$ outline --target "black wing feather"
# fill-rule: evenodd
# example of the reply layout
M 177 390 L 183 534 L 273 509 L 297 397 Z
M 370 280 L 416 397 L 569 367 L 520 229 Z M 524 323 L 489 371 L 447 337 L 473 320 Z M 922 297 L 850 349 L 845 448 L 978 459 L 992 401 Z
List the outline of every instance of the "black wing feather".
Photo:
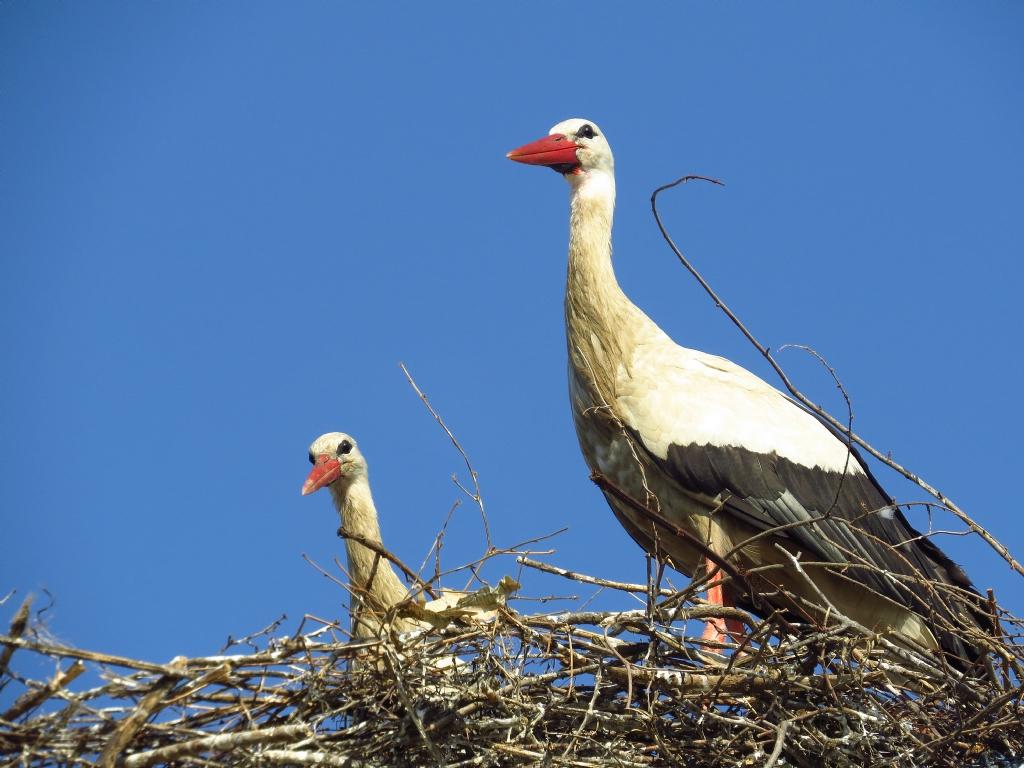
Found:
M 914 581 L 919 575 L 933 582 L 949 582 L 973 590 L 965 573 L 929 539 L 922 539 L 874 478 L 860 454 L 851 446 L 850 469 L 844 473 L 811 468 L 774 454 L 759 453 L 735 446 L 691 445 L 671 445 L 665 459 L 650 455 L 658 466 L 689 492 L 706 496 L 726 498 L 723 509 L 761 530 L 810 520 L 827 514 L 827 519 L 791 528 L 779 534 L 800 544 L 822 561 L 852 568 L 848 574 L 868 587 L 926 617 L 933 611 L 951 619 L 949 606 L 925 586 Z M 958 639 L 936 628 L 943 646 L 961 657 L 967 651 Z M 825 424 L 839 441 L 846 443 L 829 425 Z

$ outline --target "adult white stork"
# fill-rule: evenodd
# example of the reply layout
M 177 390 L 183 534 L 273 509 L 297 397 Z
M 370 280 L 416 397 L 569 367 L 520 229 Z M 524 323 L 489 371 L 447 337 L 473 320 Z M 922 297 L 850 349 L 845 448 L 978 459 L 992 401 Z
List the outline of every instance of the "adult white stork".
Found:
M 309 448 L 309 460 L 314 465 L 302 489 L 303 496 L 325 487 L 329 489 L 344 528 L 383 548 L 377 513 L 370 489 L 366 462 L 353 438 L 343 433 L 333 432 L 321 436 Z M 351 539 L 346 539 L 349 573 L 351 580 L 352 602 L 351 609 L 353 634 L 357 637 L 377 636 L 382 626 L 380 619 L 392 608 L 408 599 L 409 591 L 393 570 L 391 563 L 369 548 Z M 397 617 L 392 624 L 397 631 L 409 631 L 420 626 L 412 620 Z
M 737 574 L 774 565 L 746 582 L 750 590 L 734 594 L 741 606 L 762 614 L 770 608 L 764 598 L 794 615 L 814 615 L 824 596 L 837 610 L 869 628 L 894 628 L 922 645 L 964 658 L 974 655 L 946 627 L 978 626 L 967 606 L 949 593 L 975 594 L 966 573 L 929 540 L 913 529 L 872 475 L 862 458 L 822 421 L 752 373 L 722 358 L 678 346 L 622 293 L 613 271 L 611 238 L 615 193 L 613 154 L 603 133 L 591 120 L 573 119 L 557 124 L 547 136 L 508 153 L 509 160 L 549 167 L 563 175 L 570 185 L 570 235 L 565 306 L 571 408 L 585 462 L 607 480 L 604 493 L 616 517 L 637 543 L 649 552 L 667 555 L 673 567 L 690 576 L 726 556 Z M 676 532 L 638 510 L 637 500 L 681 530 Z M 797 596 L 797 606 L 777 594 L 778 585 Z M 709 598 L 729 604 L 729 590 L 709 593 Z M 807 579 L 791 564 L 790 554 L 806 564 Z M 793 525 L 742 545 L 763 531 Z M 710 627 L 706 636 L 717 637 L 722 628 Z

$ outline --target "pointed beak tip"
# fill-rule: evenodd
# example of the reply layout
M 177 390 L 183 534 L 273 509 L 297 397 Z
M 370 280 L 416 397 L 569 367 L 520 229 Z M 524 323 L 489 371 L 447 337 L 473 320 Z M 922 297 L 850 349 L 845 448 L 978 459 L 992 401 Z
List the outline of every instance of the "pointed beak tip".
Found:
M 577 162 L 576 151 L 584 148 L 568 140 L 564 134 L 551 134 L 538 140 L 517 148 L 506 154 L 506 158 L 513 161 L 529 165 L 549 166 L 567 164 L 573 164 Z
M 309 495 L 324 487 L 328 486 L 339 478 L 342 473 L 341 465 L 337 460 L 331 459 L 326 456 L 321 456 L 311 471 L 302 488 L 302 496 Z

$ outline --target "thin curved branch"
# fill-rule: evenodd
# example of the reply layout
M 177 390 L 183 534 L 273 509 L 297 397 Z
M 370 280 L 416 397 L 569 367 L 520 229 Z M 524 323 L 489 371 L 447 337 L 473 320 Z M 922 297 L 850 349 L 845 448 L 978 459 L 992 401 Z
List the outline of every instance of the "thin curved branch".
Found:
M 1014 570 L 1024 577 L 1024 568 L 999 541 L 955 504 L 952 500 L 911 471 L 877 450 L 824 410 L 801 393 L 792 383 L 784 371 L 771 354 L 770 349 L 763 346 L 721 299 L 683 255 L 668 233 L 659 215 L 656 200 L 659 193 L 693 179 L 705 180 L 724 186 L 722 182 L 705 177 L 689 175 L 655 190 L 651 197 L 652 209 L 657 224 L 664 238 L 680 261 L 697 280 L 711 297 L 771 365 L 792 396 L 806 407 L 826 421 L 874 457 L 920 487 L 947 507 L 951 512 L 995 550 Z
M 426 396 L 419 388 L 402 362 L 399 364 L 408 381 L 429 411 L 448 436 L 457 450 L 463 457 L 472 480 L 475 492 L 470 491 L 460 483 L 454 474 L 452 478 L 456 485 L 469 497 L 477 503 L 481 513 L 488 550 L 493 549 L 487 518 L 476 472 L 473 467 L 468 456 L 452 432 L 447 426 L 439 415 L 430 404 Z

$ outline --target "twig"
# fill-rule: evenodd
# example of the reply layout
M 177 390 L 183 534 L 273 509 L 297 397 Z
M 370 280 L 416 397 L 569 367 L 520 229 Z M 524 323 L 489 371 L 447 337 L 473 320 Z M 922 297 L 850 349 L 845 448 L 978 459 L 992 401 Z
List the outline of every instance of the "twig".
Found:
M 337 534 L 340 538 L 353 540 L 394 564 L 404 573 L 411 582 L 429 594 L 433 599 L 437 599 L 437 595 L 427 583 L 421 580 L 416 573 L 393 554 L 376 542 L 343 527 L 338 528 Z
M 465 493 L 477 503 L 482 517 L 488 551 L 493 548 L 490 535 L 488 522 L 477 477 L 477 473 L 473 468 L 469 458 L 451 431 L 445 424 L 442 419 L 429 403 L 425 394 L 420 390 L 404 365 L 399 363 L 409 382 L 419 396 L 426 407 L 448 436 L 465 461 L 468 470 L 471 476 L 475 492 L 472 493 L 459 484 L 454 475 L 453 479 Z
M 838 506 L 844 484 L 848 476 L 850 460 L 853 454 L 852 440 L 849 436 L 852 432 L 852 424 L 854 417 L 851 399 L 835 371 L 819 353 L 805 345 L 789 344 L 779 347 L 778 352 L 790 347 L 804 350 L 816 358 L 829 372 L 845 400 L 848 413 L 848 418 L 845 443 L 847 447 L 843 471 L 840 476 L 834 496 L 833 501 L 829 507 L 823 514 L 830 515 Z
M 784 746 L 786 733 L 790 725 L 790 721 L 786 720 L 779 724 L 778 732 L 772 753 L 765 764 L 764 768 L 773 768 L 781 754 Z
M 8 636 L 13 639 L 18 639 L 23 635 L 26 628 L 34 596 L 28 595 L 13 618 L 10 628 Z M 0 651 L 0 679 L 7 670 L 10 661 L 17 647 L 13 644 L 5 643 L 2 651 Z
M 75 661 L 68 670 L 58 673 L 50 683 L 38 690 L 29 692 L 18 698 L 8 710 L 0 715 L 0 720 L 11 722 L 40 705 L 79 676 L 85 671 L 85 665 L 79 661 Z
M 589 576 L 553 566 L 522 556 L 517 558 L 516 562 L 536 570 L 561 576 L 578 582 L 591 584 L 607 588 L 633 593 L 647 593 L 647 585 L 617 582 Z M 670 590 L 663 589 L 659 591 L 659 596 L 670 597 L 676 593 Z
M 413 721 L 430 753 L 441 768 L 445 768 L 445 761 L 441 753 L 427 732 L 419 713 L 410 698 L 403 682 L 401 667 L 396 654 L 387 648 L 384 657 L 387 662 L 389 670 L 392 674 L 396 689 L 409 716 Z
M 701 179 L 721 184 L 715 180 L 697 176 L 686 176 L 673 183 L 660 187 L 654 191 L 651 198 L 652 210 L 658 226 L 665 240 L 681 262 L 698 281 L 710 296 L 770 364 L 782 381 L 791 395 L 808 409 L 831 425 L 874 457 L 916 484 L 949 508 L 951 512 L 987 543 L 1019 574 L 1024 575 L 1024 568 L 995 537 L 975 522 L 949 498 L 905 467 L 878 451 L 818 405 L 812 402 L 797 389 L 771 354 L 769 349 L 763 346 L 720 298 L 683 255 L 669 235 L 660 218 L 657 208 L 656 199 L 659 193 L 692 179 Z
M 581 735 L 590 721 L 595 716 L 595 705 L 600 693 L 600 687 L 602 679 L 602 673 L 601 668 L 599 665 L 594 673 L 594 681 L 593 692 L 586 713 L 579 726 L 574 733 L 572 738 L 563 753 L 563 757 L 568 756 L 578 742 Z
M 280 750 L 265 750 L 259 754 L 260 760 L 275 764 L 314 766 L 330 766 L 334 768 L 376 768 L 374 763 L 353 758 L 346 755 L 334 755 L 322 752 Z M 448 768 L 455 768 L 453 765 Z
M 160 708 L 162 701 L 180 680 L 178 676 L 163 676 L 154 685 L 150 692 L 145 695 L 131 714 L 123 719 L 104 747 L 97 761 L 98 768 L 113 768 L 118 757 L 134 736 L 145 724 L 151 715 Z M 183 667 L 184 658 L 180 657 L 171 661 L 171 666 Z
M 31 650 L 47 655 L 71 658 L 129 668 L 152 673 L 165 674 L 175 674 L 174 670 L 167 666 L 105 654 L 81 650 L 55 644 L 46 644 L 8 636 L 0 636 L 0 644 Z M 181 676 L 186 677 L 189 673 L 183 672 Z
M 746 577 L 730 563 L 699 539 L 662 515 L 631 496 L 613 483 L 600 473 L 595 471 L 589 478 L 606 493 L 614 497 L 651 522 L 687 542 L 730 577 L 742 583 L 752 597 L 756 594 L 747 581 Z
M 310 732 L 305 724 L 274 727 L 266 729 L 207 737 L 131 755 L 124 759 L 124 768 L 147 768 L 154 765 L 162 764 L 212 751 L 221 751 L 228 752 L 251 745 L 296 740 Z

